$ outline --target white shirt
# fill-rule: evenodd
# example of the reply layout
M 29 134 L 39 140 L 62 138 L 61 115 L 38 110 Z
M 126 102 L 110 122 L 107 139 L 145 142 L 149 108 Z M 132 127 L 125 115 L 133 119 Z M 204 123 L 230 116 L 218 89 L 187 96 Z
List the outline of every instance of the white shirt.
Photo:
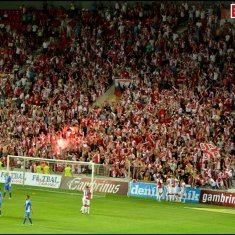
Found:
M 48 44 L 50 43 L 47 42 L 43 42 L 43 48 L 46 49 L 48 48 Z
M 216 186 L 216 182 L 212 179 L 214 178 L 210 178 L 209 180 L 209 184 L 213 187 Z

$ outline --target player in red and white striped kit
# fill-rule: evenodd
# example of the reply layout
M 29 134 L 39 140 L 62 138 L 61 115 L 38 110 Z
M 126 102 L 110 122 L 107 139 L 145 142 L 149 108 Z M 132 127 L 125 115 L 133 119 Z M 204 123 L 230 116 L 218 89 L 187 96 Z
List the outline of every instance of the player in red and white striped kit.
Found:
M 185 203 L 186 197 L 186 185 L 184 181 L 182 180 L 181 179 L 180 186 L 180 201 L 183 203 Z
M 178 192 L 179 180 L 174 176 L 172 176 L 172 201 L 179 201 Z
M 173 197 L 172 192 L 172 184 L 173 178 L 172 180 L 172 175 L 169 175 L 171 176 L 167 178 L 166 183 L 166 201 L 172 201 L 172 195 Z
M 156 199 L 159 201 L 161 201 L 161 199 L 163 192 L 163 181 L 160 174 L 159 176 L 158 174 L 158 178 L 156 179 L 157 187 L 157 194 L 155 195 L 157 195 Z
M 82 207 L 80 211 L 83 213 L 81 214 L 85 214 L 85 213 L 89 214 L 90 210 L 90 205 L 91 193 L 90 188 L 87 184 L 86 186 L 83 193 L 82 203 Z

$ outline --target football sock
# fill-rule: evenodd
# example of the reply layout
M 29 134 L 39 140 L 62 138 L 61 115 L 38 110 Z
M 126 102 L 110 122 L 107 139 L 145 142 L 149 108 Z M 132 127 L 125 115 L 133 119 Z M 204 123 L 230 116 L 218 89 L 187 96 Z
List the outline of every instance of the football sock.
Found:
M 26 220 L 26 218 L 24 218 L 23 224 L 25 224 Z
M 10 199 L 12 197 L 12 193 L 10 191 L 9 196 L 10 194 Z
M 33 219 L 29 218 L 30 223 L 32 224 L 32 220 Z
M 83 205 L 82 209 L 82 213 L 86 212 L 85 211 L 85 207 Z
M 6 195 L 6 192 L 4 192 L 3 197 L 7 196 Z

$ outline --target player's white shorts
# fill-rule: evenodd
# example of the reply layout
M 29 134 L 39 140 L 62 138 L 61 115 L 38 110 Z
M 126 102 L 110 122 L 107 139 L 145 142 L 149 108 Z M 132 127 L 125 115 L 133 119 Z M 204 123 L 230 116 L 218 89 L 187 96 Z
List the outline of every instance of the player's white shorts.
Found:
M 163 193 L 163 189 L 162 188 L 158 188 L 157 192 L 157 196 L 158 195 Z
M 178 192 L 177 187 L 173 187 L 171 190 L 172 194 L 177 194 L 177 190 Z
M 169 195 L 167 194 L 172 194 L 172 187 L 167 186 L 166 189 L 166 194 Z
M 85 204 L 83 205 L 87 205 L 90 206 L 90 200 L 86 199 L 85 200 Z
M 82 204 L 85 205 L 86 198 L 84 196 L 82 199 Z
M 186 191 L 184 190 L 185 191 L 180 191 L 180 196 L 182 197 L 186 197 Z
M 82 200 L 82 204 L 85 205 L 90 205 L 90 200 L 86 199 L 86 197 L 83 197 Z

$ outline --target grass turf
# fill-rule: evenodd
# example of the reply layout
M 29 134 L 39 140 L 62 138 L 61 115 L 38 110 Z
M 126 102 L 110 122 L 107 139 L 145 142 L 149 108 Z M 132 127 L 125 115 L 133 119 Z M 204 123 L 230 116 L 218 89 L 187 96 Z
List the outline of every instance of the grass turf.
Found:
M 59 190 L 55 190 L 43 191 L 43 188 L 27 187 L 13 185 L 13 196 L 11 200 L 6 197 L 3 202 L 2 210 L 3 214 L 0 218 L 0 234 L 10 234 L 14 233 L 23 234 L 83 234 L 87 234 L 91 233 L 96 234 L 129 234 L 152 233 L 156 234 L 171 233 L 178 234 L 191 233 L 212 234 L 235 233 L 234 218 L 235 220 L 235 209 L 226 207 L 220 207 L 207 205 L 184 203 L 186 204 L 167 202 L 159 202 L 152 199 L 147 199 L 113 195 L 106 195 L 106 197 L 95 197 L 91 201 L 91 209 L 89 215 L 80 213 L 82 193 L 77 193 Z M 32 216 L 33 222 L 33 226 L 29 226 L 29 220 L 26 225 L 22 225 L 24 213 L 24 204 L 26 194 L 30 194 L 33 205 L 33 212 Z M 194 210 L 191 208 L 202 208 L 199 210 Z M 212 211 L 205 211 L 207 209 Z

